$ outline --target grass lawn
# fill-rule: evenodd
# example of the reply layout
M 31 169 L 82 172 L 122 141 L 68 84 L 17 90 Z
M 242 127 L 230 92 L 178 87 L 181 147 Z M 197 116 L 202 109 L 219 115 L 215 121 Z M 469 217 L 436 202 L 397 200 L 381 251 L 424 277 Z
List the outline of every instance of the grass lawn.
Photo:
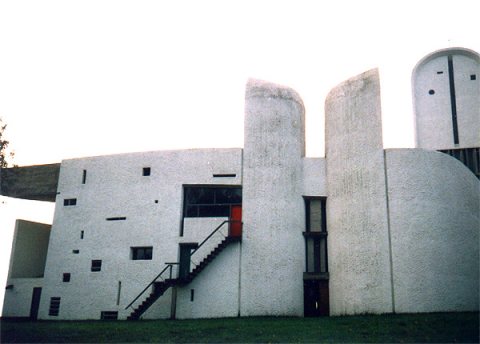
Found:
M 36 322 L 5 320 L 1 320 L 1 343 L 24 342 L 67 343 L 110 342 L 108 343 L 133 342 L 191 343 L 247 343 L 260 342 L 280 343 L 359 342 L 404 343 L 479 342 L 479 313 L 435 313 L 431 314 L 377 315 L 312 318 L 264 317 L 187 320 L 121 321 L 40 321 Z

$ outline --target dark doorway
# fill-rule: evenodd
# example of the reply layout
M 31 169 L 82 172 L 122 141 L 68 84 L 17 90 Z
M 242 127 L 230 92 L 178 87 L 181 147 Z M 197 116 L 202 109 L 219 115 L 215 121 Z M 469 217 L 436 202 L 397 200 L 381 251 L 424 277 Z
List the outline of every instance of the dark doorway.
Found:
M 328 280 L 304 280 L 304 316 L 308 317 L 329 316 L 329 299 L 328 284 Z
M 32 299 L 30 313 L 30 319 L 33 320 L 37 320 L 40 302 L 42 288 L 40 287 L 35 287 L 34 289 L 33 287 Z

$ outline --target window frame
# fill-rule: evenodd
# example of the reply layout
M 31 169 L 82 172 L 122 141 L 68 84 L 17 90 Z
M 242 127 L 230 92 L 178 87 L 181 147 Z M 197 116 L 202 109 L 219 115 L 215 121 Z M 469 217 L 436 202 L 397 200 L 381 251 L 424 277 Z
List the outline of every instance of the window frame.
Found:
M 134 261 L 143 260 L 152 260 L 153 258 L 153 246 L 132 246 L 134 247 L 130 247 L 130 260 L 136 260 Z M 139 254 L 142 253 L 141 255 Z

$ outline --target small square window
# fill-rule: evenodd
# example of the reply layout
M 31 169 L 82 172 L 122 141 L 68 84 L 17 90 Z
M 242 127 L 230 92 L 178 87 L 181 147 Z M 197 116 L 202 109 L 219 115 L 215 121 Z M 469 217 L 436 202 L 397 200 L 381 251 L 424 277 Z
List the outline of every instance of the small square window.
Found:
M 63 273 L 63 282 L 70 282 L 71 274 L 69 273 Z
M 150 176 L 151 172 L 151 168 L 149 167 L 144 167 L 143 170 L 143 176 Z
M 77 199 L 75 198 L 71 198 L 73 199 L 64 199 L 64 206 L 75 206 L 77 202 Z
M 471 81 L 476 80 L 476 74 L 472 74 L 471 76 L 470 74 L 470 80 L 473 80 Z
M 102 261 L 103 260 L 92 260 L 91 263 L 91 271 L 93 272 L 97 272 L 101 271 Z
M 152 260 L 153 252 L 153 247 L 131 247 L 131 259 L 134 260 Z

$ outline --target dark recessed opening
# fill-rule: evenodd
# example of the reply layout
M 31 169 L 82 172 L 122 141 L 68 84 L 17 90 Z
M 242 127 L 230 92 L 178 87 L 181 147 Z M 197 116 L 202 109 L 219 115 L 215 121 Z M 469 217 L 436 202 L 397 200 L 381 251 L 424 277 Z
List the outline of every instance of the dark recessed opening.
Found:
M 80 239 L 84 239 L 84 231 L 82 230 L 80 234 Z
M 82 184 L 86 184 L 87 171 L 85 170 L 83 170 L 82 179 Z
M 472 74 L 471 76 L 470 74 L 470 80 L 476 80 L 476 74 Z
M 443 71 L 437 71 L 437 74 L 443 74 Z
M 191 289 L 190 297 L 190 301 L 193 302 L 194 300 L 194 289 Z
M 435 93 L 436 92 L 432 89 L 431 89 L 427 92 L 431 95 L 434 95 Z
M 118 311 L 101 311 L 101 315 L 100 319 L 103 320 L 117 320 L 118 318 Z
M 143 176 L 150 176 L 151 172 L 151 168 L 149 167 L 144 167 L 143 170 Z
M 225 173 L 227 174 L 213 174 L 213 177 L 220 178 L 232 178 L 236 177 L 236 174 L 230 173 L 231 174 Z
M 105 219 L 108 221 L 119 221 L 126 220 L 126 217 L 110 217 Z
M 91 263 L 91 271 L 93 272 L 97 272 L 101 271 L 102 261 L 103 260 L 92 260 Z
M 70 282 L 71 274 L 69 273 L 63 273 L 63 282 Z
M 71 251 L 73 252 L 71 253 L 75 254 L 79 254 L 79 250 L 77 249 L 75 249 Z
M 155 203 L 158 204 L 158 200 L 155 200 Z
M 64 206 L 75 206 L 77 202 L 77 199 L 75 198 L 71 198 L 73 199 L 64 199 Z

